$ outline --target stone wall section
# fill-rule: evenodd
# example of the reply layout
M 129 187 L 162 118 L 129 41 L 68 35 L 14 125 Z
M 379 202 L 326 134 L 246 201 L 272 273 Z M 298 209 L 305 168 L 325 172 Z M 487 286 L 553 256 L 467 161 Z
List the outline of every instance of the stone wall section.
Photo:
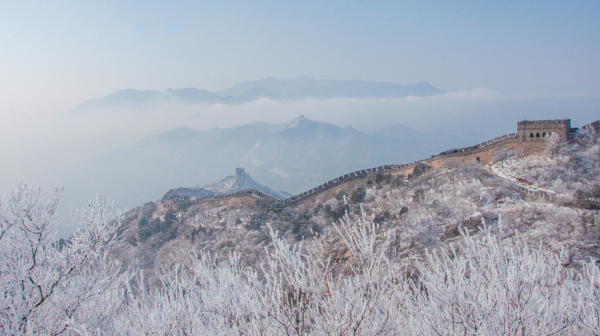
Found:
M 164 213 L 165 212 L 169 210 L 175 210 L 175 205 L 173 200 L 169 199 L 163 199 L 157 206 L 157 210 Z
M 212 198 L 208 199 L 200 199 L 196 202 L 207 208 L 214 208 L 222 206 L 231 205 L 241 205 L 246 207 L 251 206 L 259 199 L 251 195 L 247 194 L 235 194 L 225 198 L 217 199 Z
M 553 134 L 559 134 L 561 141 L 565 142 L 572 139 L 571 123 L 570 119 L 556 119 L 554 120 L 524 120 L 518 122 L 517 131 L 517 137 L 519 141 L 528 142 L 542 142 L 546 138 Z
M 321 193 L 341 184 L 357 179 L 361 179 L 366 177 L 373 172 L 390 173 L 394 175 L 405 174 L 405 175 L 412 174 L 416 166 L 423 163 L 437 167 L 450 160 L 457 159 L 464 161 L 477 161 L 481 164 L 490 164 L 493 160 L 493 153 L 498 150 L 503 149 L 511 150 L 522 149 L 524 155 L 528 156 L 542 153 L 545 148 L 545 142 L 530 142 L 518 141 L 515 133 L 511 133 L 472 147 L 458 148 L 452 150 L 446 151 L 427 159 L 418 161 L 408 164 L 390 164 L 358 171 L 343 175 L 329 181 L 317 187 L 281 201 L 291 205 L 300 201 Z

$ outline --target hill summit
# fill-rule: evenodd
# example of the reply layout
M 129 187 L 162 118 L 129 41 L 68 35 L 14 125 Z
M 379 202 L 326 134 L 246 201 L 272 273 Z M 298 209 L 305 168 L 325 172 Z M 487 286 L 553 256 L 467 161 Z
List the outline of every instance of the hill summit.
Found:
M 192 199 L 199 199 L 217 195 L 222 195 L 234 193 L 238 191 L 251 189 L 260 191 L 280 200 L 292 195 L 284 191 L 276 191 L 271 188 L 253 180 L 250 175 L 246 174 L 244 168 L 236 168 L 236 174 L 234 175 L 226 176 L 225 178 L 201 187 L 199 186 L 189 188 L 183 187 L 173 189 L 165 194 L 164 198 L 190 197 Z

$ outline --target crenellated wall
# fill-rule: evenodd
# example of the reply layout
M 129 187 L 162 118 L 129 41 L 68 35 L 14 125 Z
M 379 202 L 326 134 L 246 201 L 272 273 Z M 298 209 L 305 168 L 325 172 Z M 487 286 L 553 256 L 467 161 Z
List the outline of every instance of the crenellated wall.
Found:
M 446 151 L 427 159 L 418 161 L 408 164 L 393 164 L 359 170 L 345 174 L 330 180 L 316 187 L 291 197 L 279 201 L 292 205 L 306 199 L 322 193 L 354 180 L 366 178 L 371 173 L 390 173 L 394 175 L 404 174 L 407 175 L 412 173 L 417 165 L 425 163 L 435 167 L 439 167 L 445 162 L 456 159 L 464 161 L 477 161 L 482 164 L 487 164 L 492 162 L 492 158 L 493 152 L 504 148 L 508 150 L 523 149 L 524 155 L 530 155 L 542 152 L 545 147 L 545 143 L 531 142 L 518 142 L 514 133 L 496 138 L 475 146 L 455 149 Z M 274 198 L 266 194 L 256 190 L 245 190 L 230 194 L 211 196 L 197 200 L 200 203 L 213 203 L 216 201 L 226 201 L 233 198 L 250 197 L 257 199 L 267 198 L 274 199 Z
M 412 173 L 418 164 L 425 163 L 437 168 L 449 160 L 458 159 L 464 161 L 477 161 L 481 164 L 488 164 L 493 162 L 493 153 L 498 150 L 503 149 L 511 150 L 522 149 L 524 155 L 528 156 L 542 153 L 545 148 L 545 142 L 519 142 L 514 132 L 510 134 L 504 135 L 474 146 L 454 149 L 446 151 L 427 159 L 418 161 L 408 164 L 390 164 L 358 171 L 343 175 L 329 181 L 312 189 L 286 199 L 282 201 L 290 205 L 323 192 L 341 184 L 360 178 L 366 178 L 370 172 L 374 172 L 391 173 L 395 175 Z
M 510 150 L 522 150 L 524 156 L 528 156 L 542 153 L 545 148 L 545 142 L 553 131 L 557 133 L 563 142 L 572 138 L 572 131 L 577 129 L 571 128 L 570 119 L 562 120 L 550 120 L 522 121 L 518 122 L 517 133 L 506 134 L 474 146 L 448 150 L 424 160 L 417 161 L 409 164 L 390 164 L 351 172 L 328 181 L 314 188 L 294 196 L 278 201 L 292 205 L 352 181 L 365 178 L 371 173 L 377 172 L 382 173 L 390 173 L 394 175 L 403 174 L 407 175 L 413 173 L 416 166 L 423 163 L 437 167 L 450 160 L 475 161 L 485 165 L 493 162 L 493 152 L 503 149 Z M 257 190 L 244 190 L 232 194 L 213 196 L 197 200 L 203 203 L 242 197 L 251 197 L 255 199 L 274 198 Z M 600 130 L 600 122 L 598 121 L 582 127 L 593 127 Z

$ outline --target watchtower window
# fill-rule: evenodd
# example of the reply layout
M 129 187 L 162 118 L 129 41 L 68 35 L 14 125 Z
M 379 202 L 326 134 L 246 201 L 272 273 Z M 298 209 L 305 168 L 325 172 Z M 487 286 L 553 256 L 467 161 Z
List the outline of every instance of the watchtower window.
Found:
M 540 134 L 538 133 L 536 133 L 536 137 L 539 138 L 540 136 Z
M 545 138 L 546 137 L 546 133 L 543 133 L 543 137 Z
M 530 138 L 533 138 L 534 137 L 533 133 L 530 133 Z

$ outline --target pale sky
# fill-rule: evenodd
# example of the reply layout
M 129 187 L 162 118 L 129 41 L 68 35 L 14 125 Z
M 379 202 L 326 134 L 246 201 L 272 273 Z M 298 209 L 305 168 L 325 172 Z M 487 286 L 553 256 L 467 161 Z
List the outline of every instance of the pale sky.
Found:
M 442 89 L 465 91 L 482 88 L 517 96 L 600 96 L 600 1 L 362 1 L 95 1 L 2 1 L 0 8 L 0 120 L 67 111 L 85 100 L 106 95 L 118 89 L 157 89 L 193 87 L 211 90 L 225 89 L 237 82 L 268 77 L 291 78 L 306 75 L 319 79 L 384 81 L 405 84 L 424 81 Z

